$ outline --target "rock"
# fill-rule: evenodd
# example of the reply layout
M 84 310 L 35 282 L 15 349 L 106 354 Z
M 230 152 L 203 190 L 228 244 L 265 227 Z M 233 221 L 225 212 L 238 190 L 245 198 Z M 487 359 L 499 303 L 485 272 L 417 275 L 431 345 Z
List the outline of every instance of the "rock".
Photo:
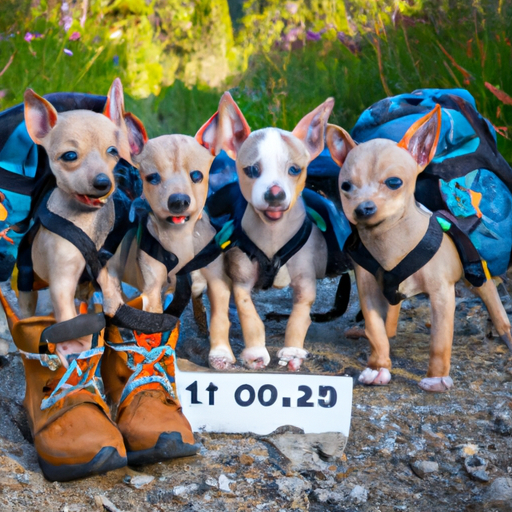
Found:
M 429 474 L 437 472 L 439 470 L 439 466 L 437 462 L 429 461 L 415 461 L 411 467 L 414 472 L 417 476 L 421 478 L 425 478 Z
M 467 444 L 463 445 L 459 445 L 458 448 L 460 449 L 459 452 L 460 456 L 464 458 L 474 455 L 479 452 L 479 448 L 477 445 L 471 444 Z
M 312 498 L 316 501 L 320 503 L 330 503 L 328 504 L 339 503 L 345 501 L 345 496 L 344 494 L 324 489 L 316 489 L 312 494 Z
M 302 493 L 311 489 L 311 483 L 299 477 L 284 477 L 277 479 L 276 483 L 277 483 L 280 492 L 285 495 L 291 499 L 298 498 Z
M 0 339 L 0 356 L 4 356 L 8 354 L 9 350 L 9 343 L 5 340 L 1 338 Z
M 218 483 L 216 479 L 209 477 L 205 480 L 205 484 L 210 487 L 217 488 L 218 488 Z
M 139 474 L 135 476 L 125 475 L 124 482 L 133 487 L 139 489 L 147 485 L 153 481 L 155 477 L 150 475 Z
M 218 485 L 219 489 L 225 492 L 232 492 L 230 486 L 230 484 L 234 483 L 234 481 L 229 479 L 226 475 L 222 474 L 219 477 L 218 481 Z
M 296 470 L 326 470 L 331 466 L 333 460 L 340 459 L 343 455 L 347 439 L 343 434 L 339 433 L 305 434 L 285 433 L 283 434 L 273 435 L 268 438 L 277 449 L 286 457 L 290 460 L 292 468 Z
M 94 499 L 96 506 L 101 509 L 99 510 L 110 512 L 123 512 L 113 504 L 109 499 L 104 496 L 100 495 L 96 495 Z
M 512 419 L 508 415 L 502 414 L 496 416 L 494 422 L 493 426 L 493 430 L 501 435 L 506 436 L 512 436 Z
M 493 481 L 484 496 L 483 500 L 487 508 L 493 507 L 504 512 L 512 512 L 512 478 L 508 477 L 499 477 Z
M 363 486 L 357 485 L 352 489 L 352 490 L 349 495 L 349 499 L 350 499 L 358 503 L 364 503 L 367 501 L 368 497 L 368 491 Z
M 489 481 L 489 477 L 485 470 L 486 470 L 488 463 L 482 458 L 477 455 L 473 455 L 465 459 L 465 466 L 466 470 L 472 479 L 480 481 L 485 482 Z
M 196 484 L 191 484 L 187 485 L 182 485 L 173 487 L 172 492 L 174 496 L 178 496 L 192 494 L 196 492 L 199 488 L 200 487 Z

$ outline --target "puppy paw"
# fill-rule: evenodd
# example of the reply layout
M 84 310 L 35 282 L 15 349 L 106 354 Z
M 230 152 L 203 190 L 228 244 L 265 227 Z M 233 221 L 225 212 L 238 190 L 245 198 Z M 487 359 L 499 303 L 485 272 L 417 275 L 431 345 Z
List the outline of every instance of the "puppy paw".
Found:
M 500 336 L 500 339 L 506 344 L 510 351 L 511 353 L 512 351 L 512 333 L 508 332 Z
M 300 348 L 292 347 L 283 347 L 278 353 L 279 361 L 279 365 L 283 366 L 287 366 L 289 371 L 298 371 L 302 364 L 303 360 L 309 357 L 309 352 L 304 349 Z
M 348 329 L 344 332 L 344 336 L 348 339 L 358 339 L 363 338 L 368 339 L 364 328 L 355 326 Z
M 223 348 L 217 348 L 210 351 L 208 359 L 209 365 L 212 369 L 219 371 L 228 371 L 234 369 L 236 360 L 231 351 L 227 349 Z
M 270 361 L 270 355 L 265 347 L 253 347 L 251 348 L 247 348 L 243 350 L 241 355 L 241 359 L 245 367 L 249 369 L 258 370 L 263 369 L 267 366 Z
M 360 375 L 358 379 L 362 383 L 368 385 L 385 385 L 389 383 L 391 379 L 391 375 L 389 370 L 385 368 L 380 368 L 380 370 L 375 370 L 370 368 L 366 368 Z
M 419 387 L 426 391 L 431 392 L 445 392 L 453 387 L 453 381 L 451 377 L 448 376 L 444 377 L 436 377 L 426 378 L 422 379 L 419 383 Z

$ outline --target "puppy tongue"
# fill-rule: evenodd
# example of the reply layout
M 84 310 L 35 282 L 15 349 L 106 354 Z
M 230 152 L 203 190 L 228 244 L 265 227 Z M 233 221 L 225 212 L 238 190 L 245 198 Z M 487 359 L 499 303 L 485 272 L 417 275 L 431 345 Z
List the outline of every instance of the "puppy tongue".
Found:
M 171 217 L 173 223 L 176 224 L 181 224 L 185 222 L 187 218 L 186 216 L 173 216 L 175 217 Z
M 265 215 L 272 220 L 278 220 L 282 217 L 283 213 L 282 211 L 267 211 L 269 210 L 265 211 Z

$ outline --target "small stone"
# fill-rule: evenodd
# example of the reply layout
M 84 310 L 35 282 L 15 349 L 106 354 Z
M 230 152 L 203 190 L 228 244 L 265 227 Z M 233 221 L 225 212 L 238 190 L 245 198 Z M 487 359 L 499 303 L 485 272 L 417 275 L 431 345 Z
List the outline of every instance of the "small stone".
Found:
M 484 503 L 488 509 L 489 508 L 493 507 L 501 511 L 508 512 L 512 511 L 512 478 L 508 477 L 499 477 L 493 481 L 484 496 Z
M 205 484 L 210 487 L 217 488 L 218 488 L 218 484 L 217 480 L 211 477 L 209 477 L 205 480 Z
M 299 477 L 293 476 L 295 477 L 285 477 L 279 478 L 276 482 L 281 493 L 292 499 L 299 497 L 302 493 L 311 489 L 311 483 Z
M 8 354 L 9 350 L 9 343 L 5 340 L 2 338 L 0 338 L 0 356 L 4 356 Z
M 411 467 L 414 472 L 417 476 L 421 478 L 425 478 L 429 474 L 437 472 L 439 470 L 439 466 L 437 462 L 429 461 L 420 461 L 418 460 L 413 463 Z
M 312 493 L 313 497 L 317 502 L 322 503 L 330 503 L 328 504 L 336 503 L 340 503 L 346 500 L 344 494 L 331 491 L 324 489 L 317 489 Z
M 176 496 L 186 495 L 195 493 L 198 489 L 200 487 L 196 484 L 188 484 L 190 485 L 185 485 L 175 486 L 172 490 L 173 495 Z
M 234 481 L 230 480 L 226 475 L 222 474 L 219 477 L 218 481 L 218 485 L 219 489 L 225 492 L 232 492 L 230 486 L 231 483 L 234 483 Z
M 367 501 L 368 497 L 368 492 L 363 486 L 357 485 L 356 485 L 352 490 L 349 495 L 349 499 L 350 499 L 358 503 L 364 503 Z
M 459 454 L 460 453 L 461 457 L 465 458 L 476 454 L 479 450 L 478 446 L 473 444 L 464 444 L 466 445 L 461 445 L 459 446 L 460 450 Z
M 489 476 L 487 472 L 483 470 L 478 470 L 470 474 L 472 479 L 477 480 L 475 481 L 488 482 L 489 480 Z
M 465 468 L 471 478 L 475 479 L 475 480 L 487 482 L 489 478 L 486 472 L 486 470 L 488 462 L 481 457 L 477 455 L 473 455 L 465 459 Z
M 125 475 L 124 482 L 133 487 L 139 489 L 147 485 L 153 481 L 155 477 L 150 475 L 139 474 L 135 476 Z
M 240 457 L 240 463 L 248 466 L 253 464 L 254 462 L 254 458 L 246 454 L 242 454 Z
M 100 495 L 96 495 L 94 499 L 96 506 L 101 508 L 102 511 L 113 512 L 123 512 L 115 506 L 109 499 L 104 496 Z
M 503 436 L 512 436 L 512 419 L 505 415 L 497 415 L 494 421 L 493 430 Z

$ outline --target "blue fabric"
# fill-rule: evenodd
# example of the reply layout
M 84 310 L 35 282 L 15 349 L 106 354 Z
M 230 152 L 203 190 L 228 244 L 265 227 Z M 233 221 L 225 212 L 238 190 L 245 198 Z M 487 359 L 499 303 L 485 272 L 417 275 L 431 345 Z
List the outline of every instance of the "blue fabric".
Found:
M 0 167 L 14 173 L 30 177 L 35 177 L 38 161 L 37 147 L 31 139 L 26 129 L 25 122 L 21 122 L 13 132 L 0 152 Z M 0 188 L 7 198 L 4 204 L 8 212 L 7 220 L 0 222 L 0 231 L 24 219 L 30 211 L 30 197 L 2 189 L 0 183 Z M 4 239 L 0 239 L 0 254 L 1 258 L 0 267 L 0 280 L 8 279 L 16 256 L 19 243 L 23 235 L 11 231 L 7 234 L 16 244 L 11 244 Z
M 466 218 L 481 215 L 480 221 L 476 224 L 476 228 L 469 233 L 470 238 L 481 256 L 487 263 L 489 271 L 494 276 L 504 274 L 507 270 L 512 248 L 512 194 L 504 184 L 491 172 L 485 169 L 478 169 L 463 177 L 446 182 L 440 179 L 440 185 L 442 196 L 451 212 L 458 218 Z M 470 191 L 482 194 L 482 198 L 476 208 L 472 205 Z

